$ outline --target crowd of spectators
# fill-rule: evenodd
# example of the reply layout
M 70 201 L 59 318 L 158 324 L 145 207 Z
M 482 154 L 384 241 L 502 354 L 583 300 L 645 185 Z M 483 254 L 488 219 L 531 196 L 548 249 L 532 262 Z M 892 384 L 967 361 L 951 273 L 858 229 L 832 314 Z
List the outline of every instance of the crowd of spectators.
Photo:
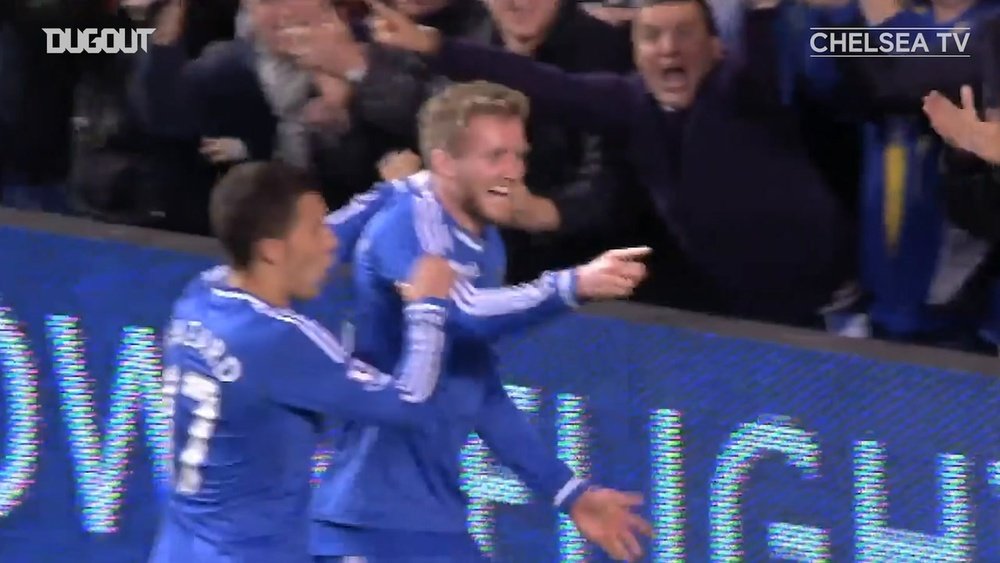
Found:
M 17 0 L 0 6 L 0 201 L 3 205 L 207 235 L 207 203 L 213 183 L 233 162 L 276 158 L 308 170 L 321 180 L 331 209 L 379 181 L 420 170 L 415 117 L 422 102 L 449 81 L 485 79 L 516 87 L 531 98 L 527 183 L 530 193 L 516 202 L 518 224 L 505 232 L 512 284 L 582 260 L 612 246 L 643 244 L 654 248 L 650 279 L 635 296 L 638 301 L 684 309 L 822 329 L 848 337 L 875 337 L 996 354 L 1000 333 L 1000 162 L 1000 26 L 994 24 L 992 0 L 939 0 L 903 5 L 896 0 L 644 0 L 596 5 L 567 0 L 393 0 L 386 11 L 355 0 L 47 0 Z M 970 58 L 811 58 L 810 29 L 819 26 L 971 28 Z M 46 55 L 43 28 L 156 28 L 146 53 Z M 438 32 L 420 35 L 405 25 L 413 20 Z

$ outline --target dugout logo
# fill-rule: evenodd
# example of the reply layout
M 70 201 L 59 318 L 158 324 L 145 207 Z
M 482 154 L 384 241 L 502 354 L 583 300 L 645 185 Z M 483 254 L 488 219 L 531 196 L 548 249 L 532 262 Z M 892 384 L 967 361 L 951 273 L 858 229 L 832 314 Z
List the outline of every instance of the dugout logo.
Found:
M 154 32 L 154 28 L 119 29 L 101 28 L 72 29 L 68 28 L 43 28 L 46 38 L 46 54 L 53 54 L 117 54 L 121 53 L 132 54 L 142 51 L 147 53 L 149 36 Z

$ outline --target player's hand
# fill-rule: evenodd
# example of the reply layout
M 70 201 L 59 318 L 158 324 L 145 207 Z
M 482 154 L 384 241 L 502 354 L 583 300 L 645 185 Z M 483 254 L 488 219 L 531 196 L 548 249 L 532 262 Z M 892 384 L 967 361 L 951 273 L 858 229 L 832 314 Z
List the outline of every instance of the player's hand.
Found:
M 607 251 L 589 263 L 577 268 L 577 294 L 579 298 L 592 300 L 625 298 L 631 295 L 635 289 L 645 278 L 647 273 L 645 264 L 641 261 L 651 253 L 652 249 L 648 247 L 637 247 Z
M 417 173 L 422 169 L 422 160 L 417 154 L 409 150 L 389 152 L 380 159 L 377 165 L 380 176 L 383 180 L 388 181 L 401 179 Z
M 640 536 L 652 536 L 652 529 L 649 523 L 635 513 L 634 509 L 642 504 L 642 497 L 633 493 L 625 493 L 610 489 L 599 488 L 587 491 L 575 502 L 570 511 L 570 515 L 582 535 L 602 548 L 609 556 L 619 561 L 635 561 L 643 555 Z
M 440 47 L 441 39 L 440 33 L 434 28 L 419 25 L 406 15 L 390 7 L 378 0 L 368 0 L 372 11 L 372 39 L 376 42 L 390 47 L 427 55 L 436 53 Z
M 435 256 L 424 256 L 418 260 L 412 271 L 409 283 L 400 284 L 398 288 L 404 301 L 417 301 L 427 298 L 447 299 L 454 284 L 456 273 L 446 258 Z

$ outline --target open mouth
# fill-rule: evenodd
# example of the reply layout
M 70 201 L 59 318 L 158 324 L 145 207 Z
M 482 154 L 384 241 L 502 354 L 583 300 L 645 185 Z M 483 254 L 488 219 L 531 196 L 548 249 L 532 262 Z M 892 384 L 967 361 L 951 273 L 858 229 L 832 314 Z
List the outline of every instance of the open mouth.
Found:
M 488 190 L 488 194 L 495 197 L 508 197 L 510 194 L 509 188 L 501 186 L 494 186 Z
M 664 86 L 669 89 L 674 90 L 682 89 L 686 87 L 688 83 L 688 75 L 685 69 L 679 65 L 672 65 L 664 68 L 661 72 L 661 78 Z

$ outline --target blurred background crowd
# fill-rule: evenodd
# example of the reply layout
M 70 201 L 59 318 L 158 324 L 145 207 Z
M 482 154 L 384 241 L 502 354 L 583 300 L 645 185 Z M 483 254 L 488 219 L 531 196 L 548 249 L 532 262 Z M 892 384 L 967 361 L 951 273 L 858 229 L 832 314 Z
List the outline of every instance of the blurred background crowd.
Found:
M 897 0 L 645 0 L 583 4 L 572 0 L 390 0 L 401 14 L 439 31 L 447 44 L 432 58 L 375 40 L 364 0 L 5 0 L 0 6 L 0 193 L 2 205 L 195 234 L 208 234 L 207 203 L 213 184 L 228 167 L 241 160 L 277 158 L 307 169 L 321 179 L 330 208 L 339 207 L 380 179 L 401 177 L 420 169 L 415 120 L 421 103 L 450 80 L 490 79 L 524 90 L 532 98 L 526 183 L 531 195 L 517 200 L 517 227 L 505 232 L 511 284 L 533 278 L 544 270 L 578 263 L 611 246 L 643 244 L 655 248 L 650 278 L 635 298 L 650 304 L 826 330 L 846 337 L 891 339 L 996 355 L 1000 322 L 1000 124 L 995 118 L 1000 27 L 993 24 L 993 0 L 933 0 L 903 5 Z M 811 58 L 809 29 L 819 26 L 972 28 L 969 58 Z M 156 28 L 146 52 L 112 55 L 46 54 L 43 28 Z

